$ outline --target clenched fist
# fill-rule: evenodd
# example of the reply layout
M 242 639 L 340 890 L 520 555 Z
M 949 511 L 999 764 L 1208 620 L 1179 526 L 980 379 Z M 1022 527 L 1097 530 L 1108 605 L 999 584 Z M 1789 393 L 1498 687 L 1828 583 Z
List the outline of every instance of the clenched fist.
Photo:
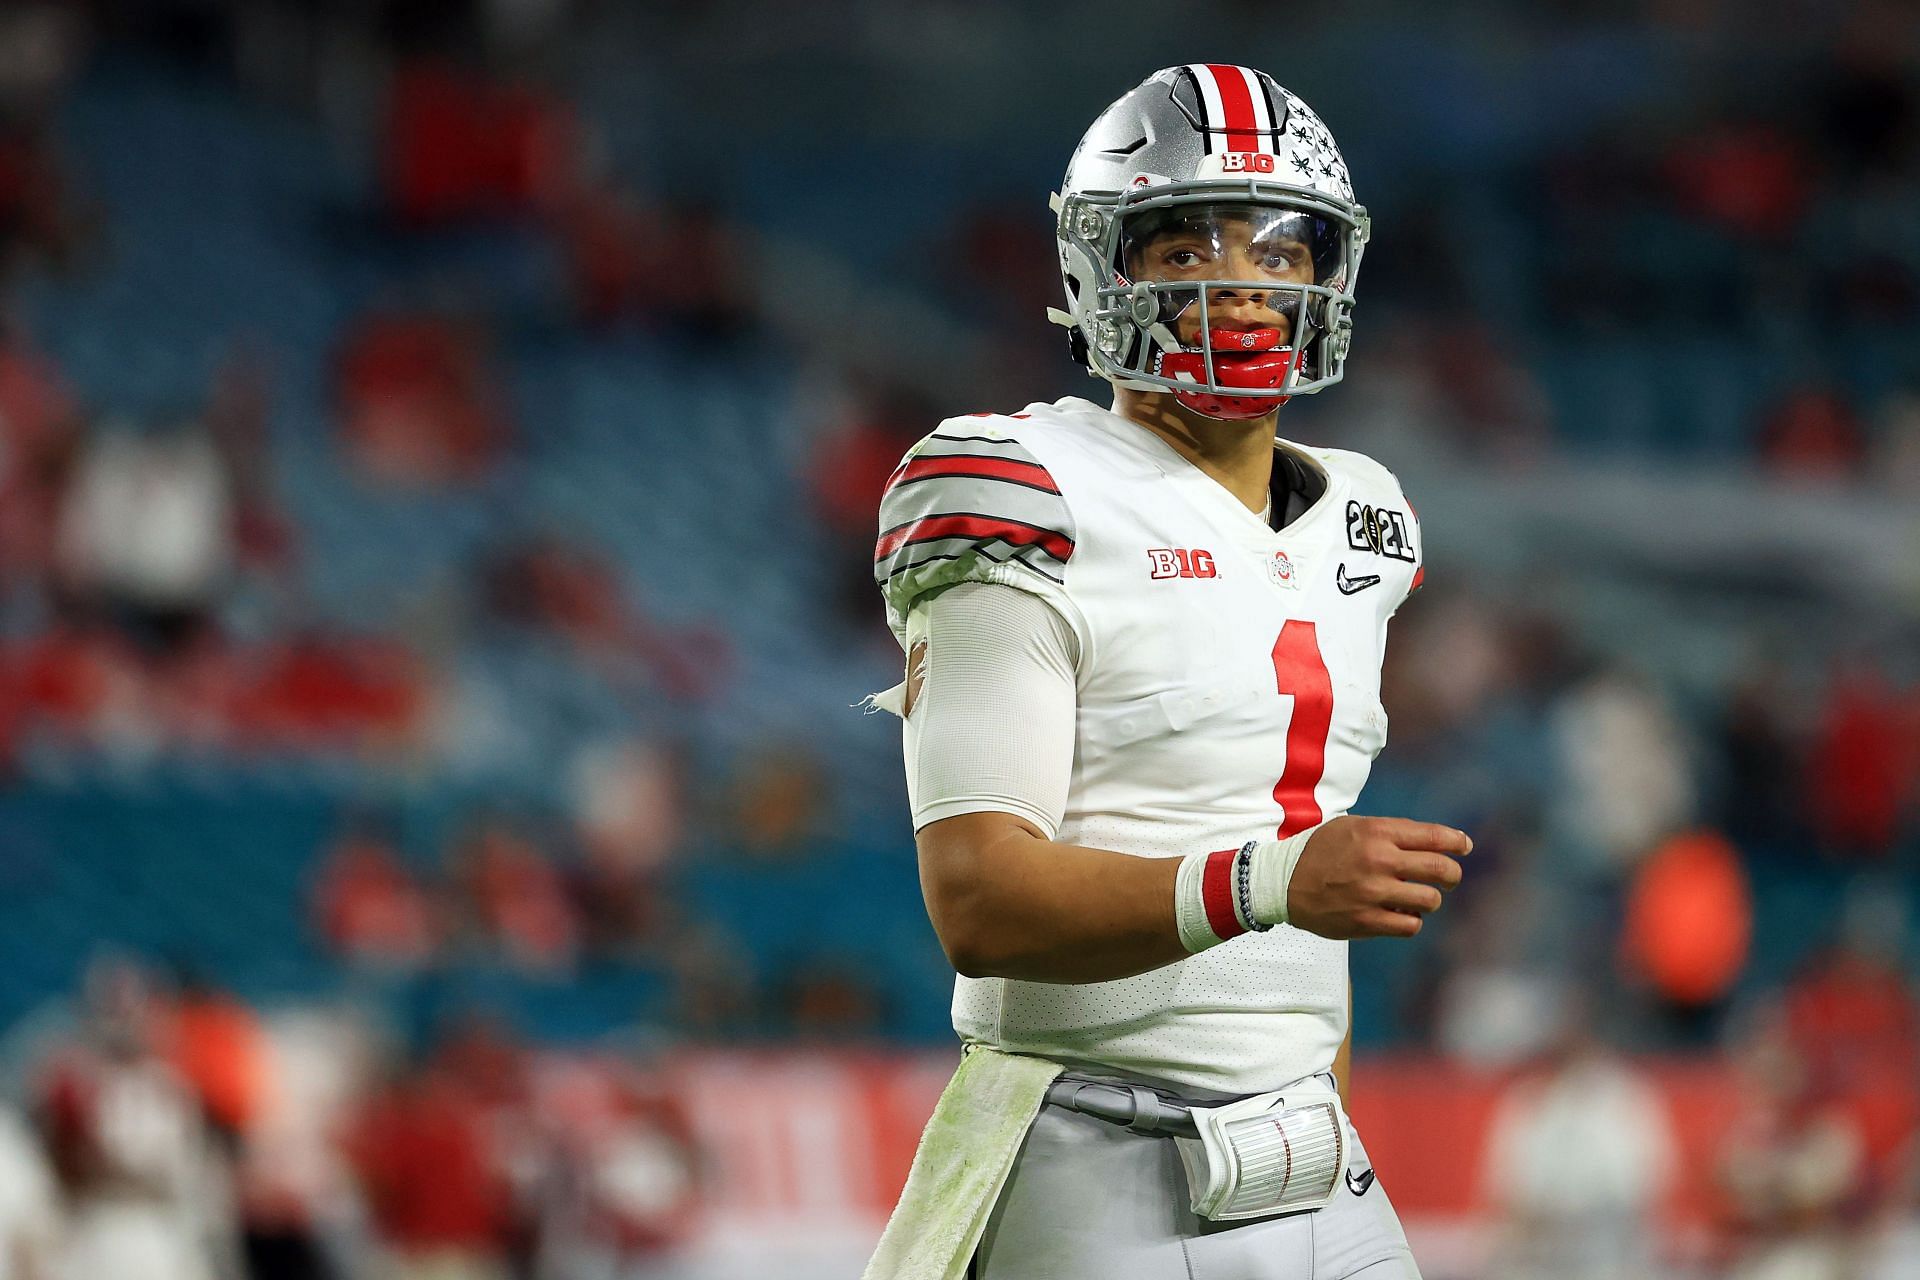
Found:
M 1462 881 L 1462 868 L 1457 859 L 1471 852 L 1473 841 L 1463 832 L 1446 826 L 1397 818 L 1345 816 L 1328 821 L 1311 836 L 1294 869 L 1287 890 L 1287 919 L 1292 926 L 1332 939 L 1415 936 L 1421 929 L 1424 916 L 1440 909 L 1444 896 Z

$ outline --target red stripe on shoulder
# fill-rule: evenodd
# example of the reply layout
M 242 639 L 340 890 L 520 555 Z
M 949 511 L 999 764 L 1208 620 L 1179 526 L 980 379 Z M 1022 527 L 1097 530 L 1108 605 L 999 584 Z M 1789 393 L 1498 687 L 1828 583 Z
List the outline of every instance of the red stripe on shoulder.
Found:
M 950 514 L 931 516 L 896 528 L 881 536 L 875 547 L 875 562 L 883 560 L 905 545 L 947 537 L 965 537 L 981 540 L 1000 539 L 1019 546 L 1036 545 L 1063 564 L 1069 560 L 1074 546 L 1072 539 L 1057 531 L 1012 520 L 973 514 Z
M 945 476 L 1016 481 L 1057 495 L 1060 491 L 1047 469 L 1036 463 L 975 455 L 914 458 L 902 465 L 889 480 L 886 490 L 890 491 L 898 484 Z

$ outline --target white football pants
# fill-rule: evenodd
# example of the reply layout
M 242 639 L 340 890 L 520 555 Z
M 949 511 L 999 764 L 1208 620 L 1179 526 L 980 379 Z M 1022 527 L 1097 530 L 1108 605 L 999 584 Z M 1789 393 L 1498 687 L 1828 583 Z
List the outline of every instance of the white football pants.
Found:
M 1347 1184 L 1319 1211 L 1246 1221 L 1211 1222 L 1190 1213 L 1187 1182 L 1175 1143 L 1166 1137 L 1135 1134 L 1106 1121 L 1050 1105 L 1041 1108 L 986 1227 L 972 1266 L 975 1280 L 1420 1280 L 1418 1271 L 1392 1205 L 1374 1177 L 1363 1147 L 1354 1149 Z

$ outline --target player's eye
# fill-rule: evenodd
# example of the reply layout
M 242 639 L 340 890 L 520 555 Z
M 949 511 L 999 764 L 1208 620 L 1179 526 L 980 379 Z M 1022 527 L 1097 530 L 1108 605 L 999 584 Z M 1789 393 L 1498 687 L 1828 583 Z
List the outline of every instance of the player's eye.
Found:
M 1169 251 L 1163 258 L 1167 265 L 1182 269 L 1188 269 L 1200 265 L 1204 259 L 1197 250 L 1189 248 L 1177 248 Z

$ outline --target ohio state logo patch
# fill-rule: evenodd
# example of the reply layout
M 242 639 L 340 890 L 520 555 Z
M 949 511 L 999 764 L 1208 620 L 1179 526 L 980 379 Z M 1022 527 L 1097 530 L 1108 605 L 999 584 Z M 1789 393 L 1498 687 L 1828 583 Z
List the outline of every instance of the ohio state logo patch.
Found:
M 1284 550 L 1274 552 L 1266 564 L 1267 576 L 1277 586 L 1289 589 L 1299 589 L 1299 577 L 1298 570 Z

